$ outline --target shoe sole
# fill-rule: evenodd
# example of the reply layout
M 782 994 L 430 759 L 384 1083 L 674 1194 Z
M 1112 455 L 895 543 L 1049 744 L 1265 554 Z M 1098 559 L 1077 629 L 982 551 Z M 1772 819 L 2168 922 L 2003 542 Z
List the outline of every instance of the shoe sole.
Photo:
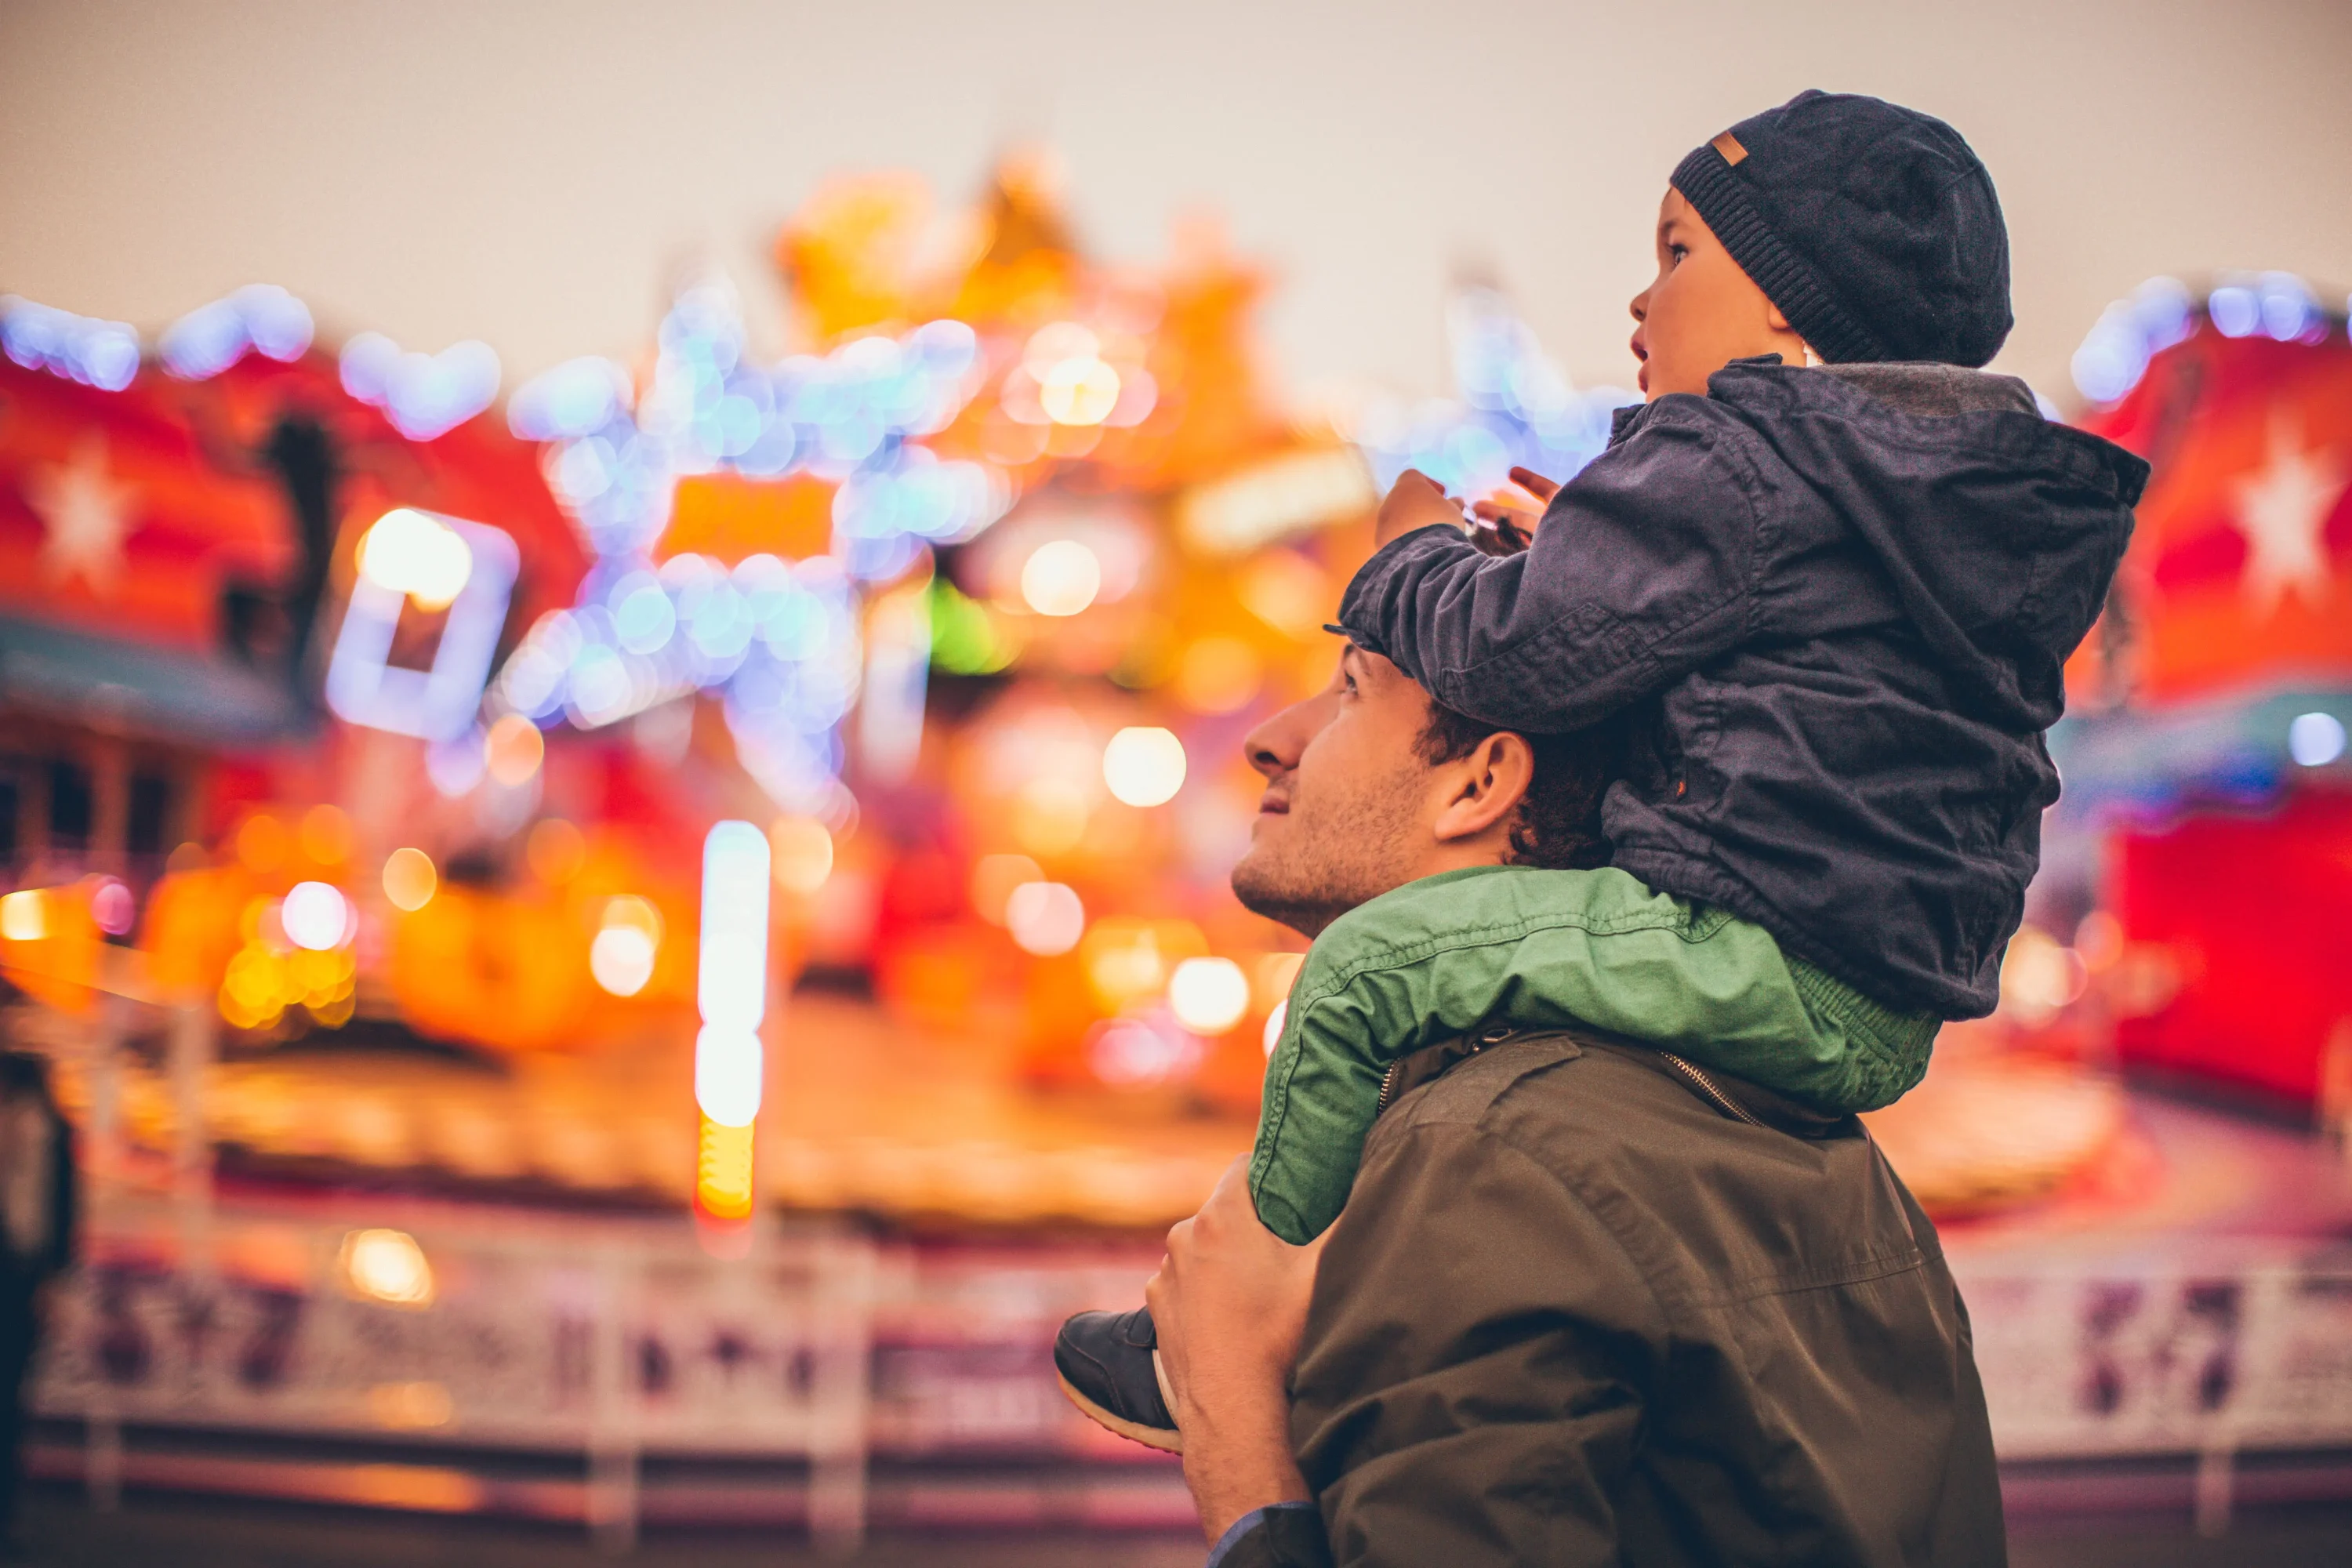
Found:
M 1078 1410 L 1097 1424 L 1117 1436 L 1164 1453 L 1181 1454 L 1182 1450 L 1181 1433 L 1173 1429 L 1150 1426 L 1115 1415 L 1083 1394 L 1057 1368 L 1056 1380 L 1063 1393 Z

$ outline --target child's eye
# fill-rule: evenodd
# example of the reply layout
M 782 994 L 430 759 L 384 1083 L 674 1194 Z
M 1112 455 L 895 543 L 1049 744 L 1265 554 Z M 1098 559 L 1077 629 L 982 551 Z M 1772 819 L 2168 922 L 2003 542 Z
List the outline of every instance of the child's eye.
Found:
M 1669 245 L 1669 252 L 1675 263 L 1678 265 L 1688 254 L 1686 246 L 1677 245 Z

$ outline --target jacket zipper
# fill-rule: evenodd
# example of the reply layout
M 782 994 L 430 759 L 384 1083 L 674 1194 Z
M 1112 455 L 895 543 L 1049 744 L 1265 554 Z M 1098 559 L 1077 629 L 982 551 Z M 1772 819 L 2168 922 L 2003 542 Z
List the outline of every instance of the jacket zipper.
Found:
M 1660 1050 L 1659 1055 L 1681 1077 L 1726 1114 L 1749 1125 L 1761 1127 L 1765 1124 L 1729 1096 L 1702 1069 L 1674 1053 Z
M 1400 1058 L 1384 1073 L 1375 1109 L 1375 1118 L 1385 1112 L 1394 1099 L 1406 1058 Z M 1510 1026 L 1494 1026 L 1485 1030 L 1470 1046 L 1464 1058 L 1478 1054 L 1489 1046 L 1501 1043 L 1518 1032 Z

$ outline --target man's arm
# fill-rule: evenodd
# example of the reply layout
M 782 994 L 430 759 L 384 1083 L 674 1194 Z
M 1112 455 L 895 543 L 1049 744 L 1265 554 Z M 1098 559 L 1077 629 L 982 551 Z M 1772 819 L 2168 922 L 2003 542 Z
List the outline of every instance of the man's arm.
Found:
M 1208 1539 L 1223 1547 L 1237 1521 L 1272 1505 L 1308 1502 L 1310 1496 L 1290 1452 L 1287 1383 L 1306 1316 L 1321 1241 L 1297 1247 L 1282 1241 L 1259 1222 L 1248 1196 L 1246 1156 L 1230 1165 L 1199 1214 L 1171 1228 L 1162 1266 L 1145 1289 L 1158 1339 L 1161 1372 L 1184 1444 L 1185 1472 Z
M 1555 496 L 1527 552 L 1496 559 L 1454 527 L 1426 526 L 1389 540 L 1349 584 L 1339 619 L 1358 643 L 1386 655 L 1444 704 L 1488 722 L 1549 733 L 1583 728 L 1659 689 L 1749 635 L 1759 530 L 1748 472 L 1702 414 L 1663 419 L 1654 413 L 1643 430 L 1597 459 Z M 1401 508 L 1393 494 L 1383 521 L 1439 521 L 1433 510 Z

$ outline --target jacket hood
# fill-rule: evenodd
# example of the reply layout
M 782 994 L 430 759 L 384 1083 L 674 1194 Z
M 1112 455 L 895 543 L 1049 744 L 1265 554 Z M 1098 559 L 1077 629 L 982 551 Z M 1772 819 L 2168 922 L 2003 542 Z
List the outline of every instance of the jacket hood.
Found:
M 2063 667 L 2101 610 L 2099 599 L 2122 556 L 2149 468 L 2141 458 L 2102 438 L 2042 416 L 2030 389 L 2017 378 L 1944 364 L 1860 363 L 1795 369 L 1768 359 L 1736 362 L 1710 379 L 1708 401 L 1749 427 L 1792 475 L 1841 516 L 1880 566 L 1958 702 L 1986 721 L 2022 728 L 2044 729 L 2063 713 Z

